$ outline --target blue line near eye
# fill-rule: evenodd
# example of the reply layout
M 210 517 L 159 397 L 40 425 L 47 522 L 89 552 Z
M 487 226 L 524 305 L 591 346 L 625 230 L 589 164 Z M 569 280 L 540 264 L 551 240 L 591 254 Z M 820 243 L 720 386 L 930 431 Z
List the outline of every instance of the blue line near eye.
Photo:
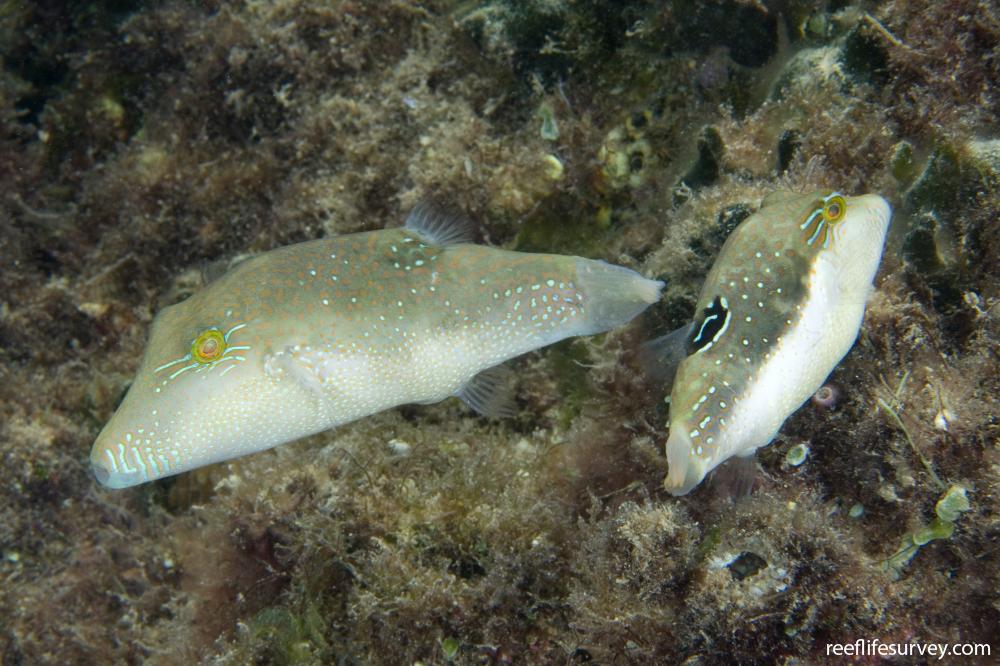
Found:
M 822 216 L 822 207 L 812 212 L 800 226 L 800 229 L 805 230 L 813 221 L 817 216 Z
M 160 366 L 155 369 L 153 373 L 157 373 L 167 368 L 177 364 L 187 361 L 192 359 L 190 353 L 183 357 L 167 363 Z
M 187 366 L 176 371 L 168 377 L 168 380 L 172 380 L 184 372 L 191 369 L 199 367 L 200 364 L 197 363 L 192 365 Z
M 224 341 L 228 342 L 230 335 L 236 331 L 242 328 L 246 327 L 246 324 L 239 324 L 232 327 L 229 331 L 224 334 Z
M 816 230 L 812 236 L 807 240 L 807 244 L 812 245 L 816 240 L 821 232 L 824 228 L 826 223 L 822 221 L 817 225 Z

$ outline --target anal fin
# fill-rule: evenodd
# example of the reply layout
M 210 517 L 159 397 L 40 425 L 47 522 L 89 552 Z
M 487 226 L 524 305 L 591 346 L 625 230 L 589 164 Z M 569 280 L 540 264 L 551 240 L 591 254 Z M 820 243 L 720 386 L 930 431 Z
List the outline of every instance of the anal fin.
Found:
M 454 394 L 479 414 L 492 418 L 507 418 L 512 417 L 518 412 L 511 386 L 513 373 L 510 369 L 503 366 L 495 366 L 480 372 Z

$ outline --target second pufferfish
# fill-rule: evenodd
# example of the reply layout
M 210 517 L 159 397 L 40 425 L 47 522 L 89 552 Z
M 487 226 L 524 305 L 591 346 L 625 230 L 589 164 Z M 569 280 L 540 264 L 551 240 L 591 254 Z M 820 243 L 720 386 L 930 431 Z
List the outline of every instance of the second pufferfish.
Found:
M 891 215 L 890 205 L 878 194 L 850 197 L 829 190 L 807 193 L 777 192 L 765 197 L 760 209 L 739 225 L 728 237 L 701 290 L 693 322 L 647 345 L 646 353 L 669 372 L 676 367 L 671 395 L 669 435 L 666 447 L 669 468 L 664 487 L 674 495 L 686 495 L 712 470 L 733 456 L 748 457 L 772 440 L 785 420 L 817 391 L 856 340 L 882 254 Z

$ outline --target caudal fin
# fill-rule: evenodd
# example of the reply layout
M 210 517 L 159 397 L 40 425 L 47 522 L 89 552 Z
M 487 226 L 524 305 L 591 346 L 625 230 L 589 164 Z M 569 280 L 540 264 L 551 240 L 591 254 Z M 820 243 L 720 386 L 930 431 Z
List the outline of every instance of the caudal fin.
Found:
M 652 304 L 659 300 L 664 283 L 654 280 L 649 280 L 632 270 L 597 260 L 580 259 L 577 262 L 577 283 L 584 296 L 584 307 L 587 317 L 586 329 L 579 334 L 588 335 L 604 332 L 628 322 Z

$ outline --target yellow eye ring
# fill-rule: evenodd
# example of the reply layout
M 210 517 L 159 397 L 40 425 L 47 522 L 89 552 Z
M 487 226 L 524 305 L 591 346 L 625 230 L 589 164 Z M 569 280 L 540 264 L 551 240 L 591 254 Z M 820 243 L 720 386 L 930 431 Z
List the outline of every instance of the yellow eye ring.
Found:
M 832 223 L 838 222 L 845 216 L 847 204 L 844 198 L 839 195 L 834 195 L 825 200 L 823 210 L 823 216 L 826 221 Z
M 191 352 L 192 359 L 198 363 L 207 364 L 218 360 L 224 353 L 226 349 L 226 341 L 224 335 L 217 329 L 208 329 L 200 334 L 192 343 Z

